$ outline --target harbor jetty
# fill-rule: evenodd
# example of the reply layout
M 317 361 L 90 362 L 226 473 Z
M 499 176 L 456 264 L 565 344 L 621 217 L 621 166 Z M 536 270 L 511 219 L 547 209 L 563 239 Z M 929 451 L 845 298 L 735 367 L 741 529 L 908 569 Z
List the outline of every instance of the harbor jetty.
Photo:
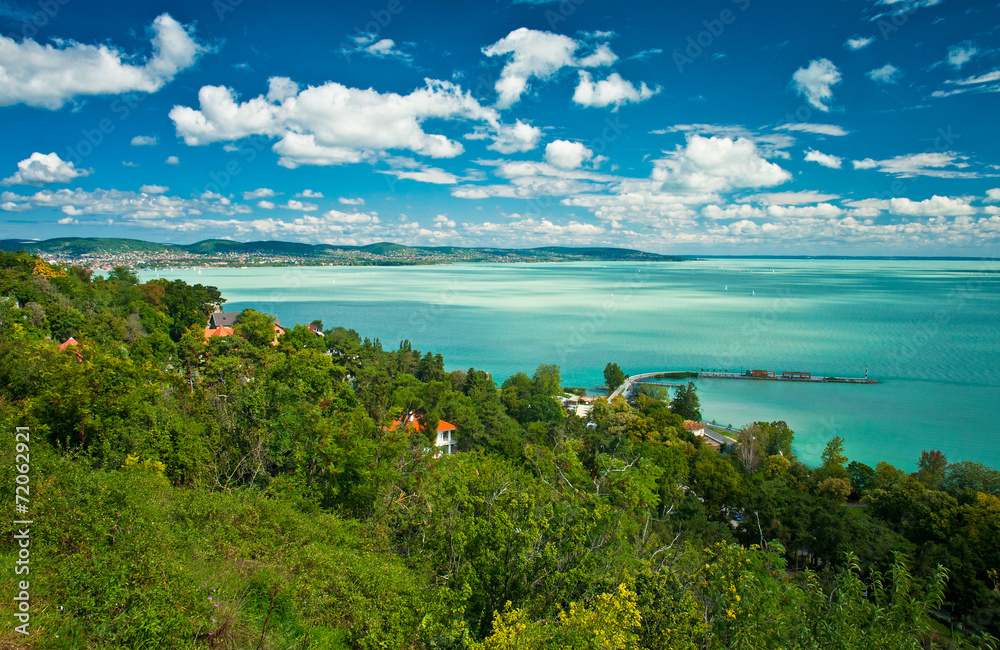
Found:
M 701 379 L 731 379 L 757 381 L 776 381 L 826 383 L 874 384 L 879 382 L 868 377 L 866 368 L 865 377 L 818 376 L 806 371 L 784 371 L 780 373 L 770 370 L 760 370 L 754 369 L 741 372 L 668 370 L 637 374 L 627 377 L 626 381 L 608 395 L 609 400 L 620 395 L 628 396 L 637 384 L 655 380 L 665 381 L 670 380 Z

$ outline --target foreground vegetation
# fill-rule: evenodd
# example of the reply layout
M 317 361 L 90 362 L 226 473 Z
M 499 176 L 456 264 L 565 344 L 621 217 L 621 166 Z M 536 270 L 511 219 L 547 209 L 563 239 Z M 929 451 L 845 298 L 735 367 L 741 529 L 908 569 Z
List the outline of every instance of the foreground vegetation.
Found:
M 4 462 L 15 464 L 14 426 L 31 428 L 31 638 L 3 626 L 0 641 L 14 647 L 163 648 L 836 648 L 996 647 L 1000 608 L 1000 473 L 971 461 L 950 464 L 937 452 L 924 452 L 913 476 L 882 462 L 874 468 L 846 459 L 835 437 L 814 470 L 795 460 L 792 433 L 783 422 L 748 424 L 732 454 L 720 454 L 683 428 L 684 417 L 698 417 L 697 395 L 687 386 L 668 404 L 655 388 L 594 407 L 591 425 L 562 411 L 559 368 L 546 364 L 497 384 L 482 370 L 445 372 L 442 356 L 417 352 L 405 341 L 393 350 L 339 327 L 318 336 L 300 324 L 273 345 L 270 316 L 245 311 L 234 336 L 203 342 L 203 324 L 222 296 L 213 288 L 160 279 L 143 284 L 125 268 L 98 279 L 82 268 L 56 268 L 24 253 L 0 257 L 0 414 Z M 434 459 L 427 434 L 390 424 L 408 412 L 418 414 L 431 432 L 440 419 L 458 426 L 460 454 Z M 18 552 L 11 524 L 5 524 L 1 561 L 12 567 Z M 14 474 L 0 473 L 0 491 L 14 495 Z M 0 588 L 16 594 L 16 576 L 5 570 Z M 14 621 L 12 600 L 3 598 L 4 621 Z M 621 369 L 609 363 L 608 382 L 620 381 Z M 82 345 L 57 350 L 69 335 Z

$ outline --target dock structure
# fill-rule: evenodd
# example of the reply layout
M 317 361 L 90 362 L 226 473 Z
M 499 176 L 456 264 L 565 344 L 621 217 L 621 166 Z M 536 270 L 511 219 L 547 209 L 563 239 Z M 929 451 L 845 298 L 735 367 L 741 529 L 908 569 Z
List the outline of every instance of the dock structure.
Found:
M 836 383 L 859 384 L 874 384 L 879 382 L 866 376 L 864 377 L 814 376 L 810 372 L 796 371 L 785 371 L 780 374 L 767 370 L 749 370 L 742 373 L 707 371 L 663 370 L 654 372 L 634 374 L 630 376 L 617 388 L 608 395 L 609 400 L 621 395 L 628 396 L 638 384 L 650 379 L 674 379 L 678 378 L 703 379 L 733 379 L 757 381 L 779 381 L 809 383 Z

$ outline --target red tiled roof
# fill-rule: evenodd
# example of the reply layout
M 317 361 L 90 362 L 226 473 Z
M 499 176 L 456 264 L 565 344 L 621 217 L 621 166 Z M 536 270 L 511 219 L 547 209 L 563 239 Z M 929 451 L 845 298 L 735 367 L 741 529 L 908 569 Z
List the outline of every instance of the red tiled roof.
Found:
M 705 429 L 705 424 L 697 421 L 685 420 L 683 424 L 684 429 L 691 431 Z
M 73 337 L 69 337 L 66 341 L 59 345 L 58 349 L 60 352 L 65 351 L 69 347 L 74 346 L 78 346 L 79 344 Z
M 418 418 L 414 415 L 410 414 L 403 420 L 394 420 L 389 427 L 389 431 L 394 431 L 405 422 L 405 424 L 413 427 L 418 432 L 424 432 L 423 418 Z M 443 420 L 438 420 L 437 432 L 457 430 L 457 426 Z

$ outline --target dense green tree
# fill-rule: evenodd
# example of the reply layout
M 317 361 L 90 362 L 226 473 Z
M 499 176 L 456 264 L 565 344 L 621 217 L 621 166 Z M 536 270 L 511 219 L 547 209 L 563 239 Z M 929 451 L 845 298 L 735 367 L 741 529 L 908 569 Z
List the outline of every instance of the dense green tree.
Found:
M 670 409 L 685 419 L 690 420 L 700 421 L 702 417 L 700 409 L 700 402 L 693 382 L 688 382 L 686 386 L 679 387 L 676 391 L 674 400 L 670 403 Z
M 604 373 L 605 384 L 609 391 L 613 391 L 619 387 L 625 380 L 627 376 L 617 363 L 609 362 L 604 369 Z
M 818 475 L 820 479 L 831 478 L 846 479 L 848 475 L 845 466 L 849 459 L 843 454 L 843 449 L 844 439 L 839 436 L 836 436 L 827 443 L 821 456 L 821 464 L 818 470 Z
M 271 344 L 275 339 L 275 328 L 276 320 L 273 315 L 262 313 L 252 309 L 244 309 L 237 318 L 235 328 L 236 335 L 241 336 L 253 345 L 262 346 Z

